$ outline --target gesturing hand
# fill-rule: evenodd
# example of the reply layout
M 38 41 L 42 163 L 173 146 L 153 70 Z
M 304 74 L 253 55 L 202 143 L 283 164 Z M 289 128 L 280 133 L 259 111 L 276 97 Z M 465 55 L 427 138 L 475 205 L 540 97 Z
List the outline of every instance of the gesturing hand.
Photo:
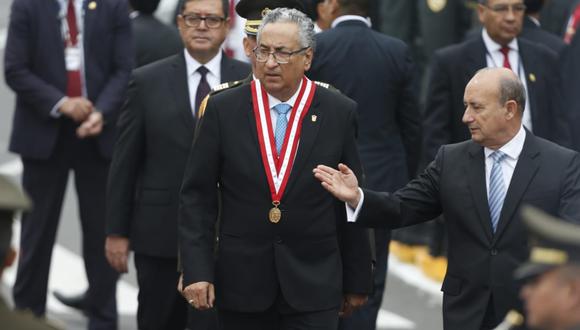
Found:
M 199 310 L 206 310 L 214 307 L 215 298 L 215 294 L 214 285 L 208 282 L 196 282 L 186 287 L 182 292 L 182 294 L 189 303 L 191 305 L 195 308 Z
M 333 195 L 340 200 L 348 203 L 350 207 L 355 208 L 357 207 L 360 199 L 360 192 L 358 188 L 358 181 L 354 173 L 344 164 L 338 164 L 338 170 L 332 168 L 324 165 L 318 165 L 313 171 L 315 177 L 321 181 L 323 187 Z

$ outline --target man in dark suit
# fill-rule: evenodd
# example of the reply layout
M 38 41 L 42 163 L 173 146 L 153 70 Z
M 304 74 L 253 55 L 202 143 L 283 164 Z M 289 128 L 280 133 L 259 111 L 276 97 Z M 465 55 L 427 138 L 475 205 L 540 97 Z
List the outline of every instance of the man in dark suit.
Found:
M 249 65 L 229 58 L 220 49 L 228 30 L 228 1 L 216 0 L 190 0 L 185 3 L 177 20 L 185 49 L 178 54 L 135 70 L 129 87 L 128 98 L 119 121 L 119 137 L 116 145 L 110 172 L 107 199 L 107 256 L 112 266 L 119 272 L 126 272 L 129 247 L 135 252 L 135 263 L 140 291 L 137 320 L 140 329 L 183 329 L 186 325 L 188 304 L 175 289 L 179 275 L 177 269 L 177 228 L 178 194 L 196 124 L 195 103 L 203 78 L 214 87 L 221 82 L 243 79 L 250 73 Z M 209 313 L 199 313 L 191 329 L 203 329 L 214 328 Z M 210 71 L 200 79 L 198 67 L 205 67 Z M 198 38 L 208 39 L 201 42 Z
M 359 189 L 353 172 L 341 164 L 339 172 L 325 166 L 317 166 L 315 175 L 329 191 L 355 209 L 351 219 L 364 225 L 394 228 L 427 221 L 444 214 L 449 241 L 447 273 L 442 287 L 444 330 L 494 329 L 508 310 L 521 307 L 517 286 L 512 279 L 513 270 L 527 258 L 527 243 L 524 229 L 517 215 L 518 208 L 525 202 L 569 220 L 576 221 L 580 218 L 580 158 L 577 153 L 535 136 L 523 127 L 522 119 L 526 93 L 518 77 L 509 69 L 484 69 L 476 74 L 465 89 L 464 100 L 466 107 L 463 120 L 471 133 L 472 139 L 461 143 L 442 146 L 434 160 L 419 177 L 395 193 L 381 193 Z
M 564 49 L 566 45 L 560 37 L 541 28 L 540 21 L 540 12 L 544 4 L 544 0 L 525 0 L 526 10 L 523 20 L 523 25 L 522 30 L 519 36 L 536 43 L 547 47 L 560 55 Z
M 191 151 L 181 191 L 179 219 L 180 250 L 184 271 L 184 294 L 191 304 L 199 309 L 213 308 L 216 301 L 222 329 L 336 329 L 340 307 L 345 314 L 363 303 L 371 288 L 371 263 L 369 243 L 365 231 L 346 224 L 345 206 L 326 193 L 309 173 L 308 167 L 319 162 L 330 164 L 346 162 L 361 171 L 355 142 L 355 103 L 337 93 L 315 85 L 303 76 L 312 61 L 313 24 L 304 14 L 294 9 L 279 8 L 269 12 L 263 19 L 258 36 L 258 47 L 255 51 L 257 80 L 225 91 L 209 98 L 205 114 Z M 219 211 L 220 216 L 219 245 L 214 262 L 214 226 Z M 218 182 L 221 201 L 218 208 L 216 189 Z
M 416 173 L 420 154 L 421 134 L 421 122 L 417 100 L 418 94 L 414 85 L 414 68 L 407 46 L 401 41 L 372 30 L 366 19 L 368 8 L 368 0 L 338 0 L 330 2 L 337 7 L 338 17 L 333 21 L 331 29 L 316 35 L 316 50 L 312 65 L 308 75 L 311 79 L 327 82 L 358 103 L 359 126 L 357 143 L 365 176 L 364 186 L 372 190 L 393 191 L 405 185 Z M 368 303 L 348 318 L 342 319 L 340 328 L 349 329 L 374 329 L 378 312 L 380 308 L 385 285 L 390 231 L 378 228 L 374 233 L 374 241 L 376 249 L 376 264 L 374 276 L 374 289 Z
M 578 151 L 580 150 L 580 133 L 577 128 L 580 121 L 580 95 L 578 92 L 580 89 L 580 33 L 576 32 L 573 36 L 569 45 L 562 55 L 560 63 L 561 68 L 564 102 L 570 114 L 570 122 L 573 139 L 573 148 Z M 577 5 L 580 6 L 580 0 Z
M 565 146 L 570 146 L 570 134 L 565 110 L 560 102 L 561 97 L 560 84 L 556 54 L 545 48 L 523 39 L 516 38 L 521 30 L 525 7 L 522 0 L 480 0 L 478 7 L 479 18 L 484 27 L 480 35 L 463 43 L 445 48 L 436 52 L 432 61 L 430 77 L 424 114 L 424 138 L 425 160 L 431 161 L 441 145 L 462 141 L 469 138 L 469 132 L 460 120 L 464 111 L 463 91 L 469 79 L 477 70 L 487 67 L 510 67 L 520 78 L 526 88 L 528 100 L 522 123 L 536 135 Z
M 7 83 L 16 93 L 17 99 L 10 145 L 10 151 L 20 154 L 24 166 L 22 180 L 24 188 L 36 206 L 31 212 L 24 214 L 22 221 L 21 255 L 14 291 L 16 309 L 30 309 L 37 315 L 45 314 L 47 283 L 52 249 L 58 224 L 62 201 L 70 170 L 74 170 L 83 234 L 83 253 L 89 285 L 89 300 L 87 310 L 90 328 L 116 329 L 117 317 L 115 297 L 117 274 L 108 264 L 103 253 L 104 235 L 105 184 L 115 137 L 115 123 L 124 95 L 132 66 L 131 31 L 126 2 L 121 0 L 101 1 L 60 0 L 56 1 L 32 0 L 14 0 L 12 7 L 8 36 L 5 52 L 5 75 Z
M 181 50 L 183 46 L 178 33 L 174 26 L 169 26 L 160 21 L 153 15 L 159 4 L 160 0 L 129 0 L 131 8 L 135 11 L 131 12 L 133 33 L 135 41 L 135 45 L 136 67 L 138 67 L 175 54 Z

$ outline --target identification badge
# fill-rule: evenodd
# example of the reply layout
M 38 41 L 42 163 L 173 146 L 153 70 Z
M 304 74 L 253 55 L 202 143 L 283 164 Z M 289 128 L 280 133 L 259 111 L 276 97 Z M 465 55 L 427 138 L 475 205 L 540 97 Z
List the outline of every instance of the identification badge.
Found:
M 65 48 L 65 58 L 66 70 L 69 71 L 80 71 L 81 67 L 81 52 L 79 47 L 69 46 Z

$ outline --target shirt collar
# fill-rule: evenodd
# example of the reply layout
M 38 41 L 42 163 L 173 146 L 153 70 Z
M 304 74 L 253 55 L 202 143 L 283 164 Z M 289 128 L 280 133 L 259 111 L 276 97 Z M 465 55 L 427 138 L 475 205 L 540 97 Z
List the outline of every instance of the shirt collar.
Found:
M 292 96 L 291 98 L 284 102 L 281 101 L 268 93 L 268 101 L 270 108 L 271 109 L 272 109 L 277 105 L 283 103 L 287 104 L 294 108 L 294 104 L 300 91 L 302 86 L 303 81 L 302 79 L 296 91 Z
M 506 154 L 510 159 L 517 160 L 523 149 L 524 144 L 526 136 L 526 132 L 522 124 L 517 134 L 509 141 L 509 142 L 502 146 L 499 150 Z M 484 149 L 486 158 L 490 156 L 495 150 L 485 147 Z
M 493 53 L 491 52 L 499 51 L 502 47 L 502 46 L 493 40 L 491 38 L 487 32 L 485 28 L 483 29 L 482 30 L 482 35 L 485 46 L 488 51 L 488 52 Z M 514 50 L 517 52 L 519 49 L 517 41 L 517 38 L 515 38 L 506 46 L 508 46 L 510 50 Z
M 335 28 L 339 23 L 349 20 L 357 20 L 363 22 L 364 22 L 370 29 L 371 25 L 370 19 L 357 15 L 342 15 L 344 16 L 340 16 L 333 21 L 331 25 L 331 28 Z
M 218 77 L 220 76 L 221 66 L 220 68 L 222 57 L 222 52 L 220 51 L 208 62 L 204 64 L 200 63 L 190 55 L 186 48 L 184 49 L 184 53 L 186 64 L 187 73 L 189 77 L 195 73 L 199 67 L 203 65 L 208 69 L 209 73 L 213 74 L 214 76 Z
M 532 22 L 538 27 L 541 27 L 541 24 L 539 20 L 534 17 L 528 15 L 527 18 Z

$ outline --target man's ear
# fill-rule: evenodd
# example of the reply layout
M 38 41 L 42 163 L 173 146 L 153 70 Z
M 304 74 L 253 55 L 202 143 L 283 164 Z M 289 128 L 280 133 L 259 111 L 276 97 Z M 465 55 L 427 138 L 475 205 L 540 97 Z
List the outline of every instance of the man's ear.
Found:
M 506 111 L 506 115 L 508 119 L 513 119 L 518 114 L 519 108 L 517 102 L 514 100 L 508 100 L 505 104 Z

